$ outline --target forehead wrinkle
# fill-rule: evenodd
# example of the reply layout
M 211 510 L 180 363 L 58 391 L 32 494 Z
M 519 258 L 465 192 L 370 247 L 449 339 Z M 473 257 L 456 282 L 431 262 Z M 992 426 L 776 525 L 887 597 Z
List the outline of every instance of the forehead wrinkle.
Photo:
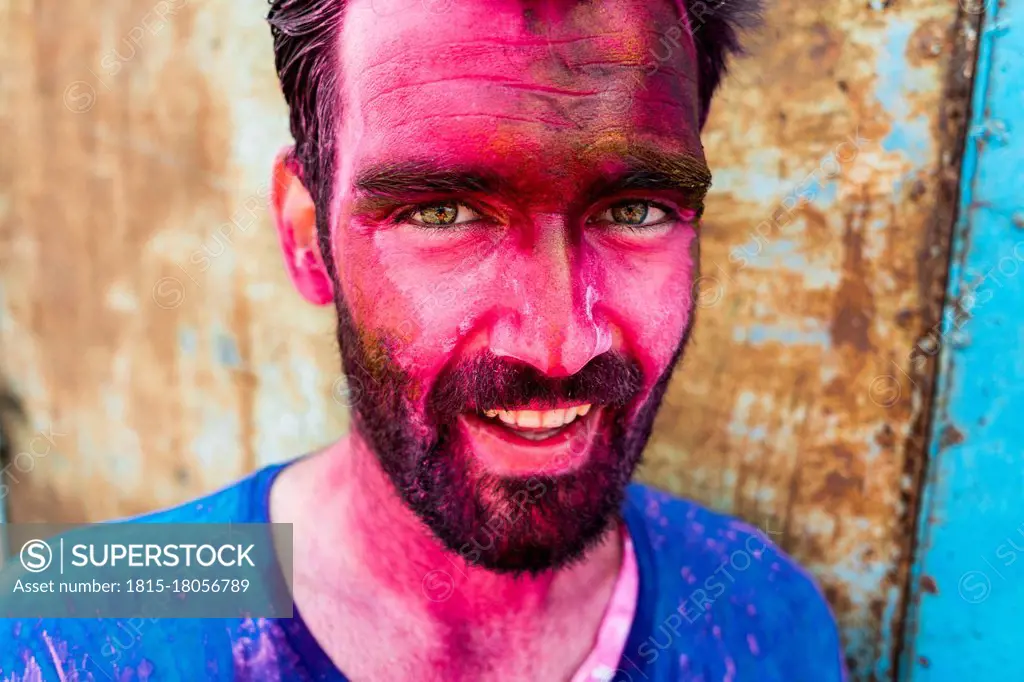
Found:
M 486 51 L 486 47 L 507 47 L 511 46 L 532 47 L 543 47 L 547 45 L 546 41 L 538 39 L 534 40 L 523 40 L 510 38 L 506 40 L 499 37 L 490 37 L 461 41 L 445 41 L 440 49 L 447 50 L 457 53 L 461 50 L 466 50 L 466 54 L 454 54 L 449 56 L 457 57 L 490 56 L 491 52 Z M 363 65 L 362 72 L 366 72 L 393 64 L 403 66 L 411 62 L 416 63 L 423 63 L 425 57 L 436 57 L 440 54 L 437 42 L 423 48 L 414 46 L 407 49 L 399 50 L 387 58 Z M 472 48 L 481 48 L 478 52 Z M 508 41 L 515 40 L 514 45 Z
M 656 30 L 643 28 L 633 32 L 623 30 L 566 38 L 550 38 L 547 42 L 549 55 L 555 57 L 561 65 L 573 71 L 579 71 L 592 64 L 598 64 L 605 60 L 610 64 L 616 64 L 638 66 L 646 66 L 649 60 L 645 58 L 643 47 L 650 47 L 642 38 L 655 42 L 661 37 Z M 572 59 L 575 55 L 592 45 L 594 56 Z M 622 42 L 630 46 L 623 49 Z
M 400 35 L 393 35 L 375 50 L 363 52 L 361 62 L 349 73 L 363 84 L 356 89 L 370 98 L 363 103 L 374 101 L 383 93 L 373 91 L 380 87 L 392 90 L 448 80 L 466 80 L 474 77 L 461 74 L 428 80 L 421 77 L 410 83 L 417 73 L 444 71 L 470 66 L 484 78 L 506 81 L 512 87 L 557 95 L 561 93 L 575 97 L 591 94 L 587 89 L 616 90 L 615 84 L 571 82 L 578 75 L 591 80 L 618 75 L 633 68 L 645 72 L 632 74 L 633 88 L 649 89 L 650 76 L 645 73 L 650 68 L 649 48 L 660 39 L 660 32 L 648 23 L 627 22 L 604 32 L 592 22 L 623 18 L 625 9 L 619 8 L 604 18 L 577 3 L 569 10 L 560 2 L 555 5 L 538 7 L 538 15 L 545 15 L 546 36 L 523 36 L 524 25 L 496 20 L 493 27 L 503 31 L 503 35 L 450 40 L 447 35 L 456 31 L 428 31 L 419 33 L 416 40 L 401 40 Z M 695 75 L 661 67 L 661 76 L 672 74 L 690 83 L 697 82 Z M 510 65 L 520 77 L 520 85 L 515 85 L 507 75 Z M 536 84 L 524 84 L 522 77 L 531 78 Z M 584 35 L 570 35 L 574 31 L 582 31 Z M 546 86 L 558 86 L 551 90 L 542 90 Z
M 472 74 L 431 78 L 430 80 L 402 84 L 383 89 L 363 101 L 362 105 L 368 105 L 382 97 L 400 92 L 407 89 L 460 81 L 478 81 L 490 83 L 502 88 L 508 88 L 545 93 L 546 94 L 578 97 L 599 94 L 597 90 L 575 90 L 520 81 L 514 78 L 494 75 Z
M 591 0 L 594 11 L 570 17 L 560 0 L 557 21 L 544 20 L 546 35 L 530 35 L 521 23 L 477 6 L 448 17 L 426 17 L 388 29 L 363 11 L 358 25 L 348 22 L 343 65 L 347 116 L 355 116 L 362 150 L 375 154 L 395 144 L 446 154 L 454 153 L 467 135 L 486 149 L 488 139 L 535 137 L 529 127 L 517 130 L 517 124 L 535 124 L 547 128 L 533 147 L 567 144 L 577 149 L 602 131 L 620 129 L 625 135 L 668 139 L 678 134 L 683 146 L 701 154 L 694 108 L 695 65 L 688 62 L 683 48 L 651 74 L 647 48 L 657 44 L 658 30 L 678 20 L 670 2 L 663 9 L 631 0 Z M 413 86 L 394 100 L 381 97 L 380 89 Z M 465 71 L 489 72 L 483 89 Z M 634 102 L 629 106 L 617 106 L 617 92 Z M 430 119 L 417 134 L 415 123 Z M 579 134 L 566 139 L 565 132 L 574 130 Z M 375 102 L 367 108 L 363 98 L 372 98 Z M 450 85 L 429 86 L 445 79 Z M 415 93 L 415 80 L 424 93 Z M 442 119 L 456 125 L 439 124 Z M 383 105 L 395 101 L 399 106 Z
M 624 76 L 635 82 L 630 90 L 643 85 L 645 64 L 632 60 L 615 60 L 601 59 L 578 63 L 567 63 L 560 66 L 569 70 L 574 79 L 566 79 L 543 69 L 542 57 L 533 63 L 541 67 L 539 73 L 531 69 L 533 79 L 525 80 L 521 77 L 501 74 L 509 68 L 497 63 L 479 73 L 457 73 L 404 82 L 401 75 L 395 73 L 397 82 L 388 83 L 382 78 L 371 78 L 364 71 L 360 77 L 363 84 L 361 102 L 363 106 L 371 105 L 384 97 L 417 88 L 428 88 L 448 83 L 480 81 L 482 85 L 515 90 L 553 98 L 583 99 L 603 95 L 608 92 L 608 86 L 603 84 L 601 80 L 617 75 Z M 447 66 L 453 68 L 458 65 L 454 63 Z
M 668 108 L 678 109 L 686 113 L 687 109 L 686 103 L 677 101 L 677 100 L 664 97 L 652 96 L 645 97 L 645 102 L 650 102 L 660 104 Z
M 414 47 L 397 51 L 387 58 L 365 64 L 360 69 L 361 76 L 366 79 L 373 71 L 389 67 L 407 67 L 411 65 L 437 64 L 440 57 L 450 58 L 451 63 L 461 65 L 470 60 L 495 56 L 487 47 L 503 48 L 514 51 L 520 49 L 549 48 L 556 45 L 574 45 L 585 42 L 618 37 L 629 37 L 624 31 L 557 40 L 525 39 L 511 37 L 507 39 L 493 38 L 466 41 L 433 43 L 422 49 Z M 642 55 L 626 53 L 611 46 L 598 46 L 596 52 L 615 52 L 608 56 L 598 54 L 592 59 L 572 61 L 547 49 L 537 55 L 540 59 L 530 60 L 535 63 L 552 57 L 571 70 L 590 75 L 587 71 L 590 67 L 608 66 L 612 68 L 648 67 L 651 61 Z M 509 65 L 513 62 L 506 53 L 502 65 Z M 651 29 L 650 33 L 654 38 L 660 35 Z
M 530 123 L 560 129 L 573 129 L 577 127 L 574 123 L 538 116 L 527 117 L 523 116 L 516 116 L 505 113 L 489 113 L 445 113 L 423 116 L 418 115 L 412 119 L 394 121 L 392 125 L 395 129 L 406 126 L 420 123 L 424 121 L 442 119 L 450 119 L 455 120 L 469 118 L 482 118 L 520 123 Z

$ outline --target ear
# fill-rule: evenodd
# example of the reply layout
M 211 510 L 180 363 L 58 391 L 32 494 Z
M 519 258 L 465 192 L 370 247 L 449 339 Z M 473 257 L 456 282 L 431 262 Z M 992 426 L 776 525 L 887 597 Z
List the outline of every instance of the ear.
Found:
M 271 211 L 274 218 L 287 270 L 294 286 L 307 301 L 317 305 L 324 305 L 333 302 L 333 283 L 320 251 L 317 233 L 315 205 L 308 191 L 299 179 L 297 166 L 294 161 L 290 162 L 291 148 L 287 147 L 279 153 L 274 162 L 271 186 Z

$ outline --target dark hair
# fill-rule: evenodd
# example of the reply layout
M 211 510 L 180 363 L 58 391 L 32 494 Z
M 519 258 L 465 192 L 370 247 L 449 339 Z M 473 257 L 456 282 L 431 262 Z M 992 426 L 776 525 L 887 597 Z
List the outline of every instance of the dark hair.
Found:
M 289 162 L 317 205 L 317 225 L 322 253 L 329 268 L 333 268 L 330 257 L 328 208 L 331 200 L 336 140 L 336 113 L 333 108 L 338 99 L 340 78 L 337 48 L 345 0 L 270 0 L 268 19 L 272 33 L 276 68 L 284 96 L 290 110 L 290 127 L 296 145 Z M 698 83 L 703 125 L 712 97 L 726 72 L 728 56 L 742 53 L 739 37 L 740 31 L 756 24 L 760 16 L 761 0 L 675 0 L 685 5 L 698 57 Z

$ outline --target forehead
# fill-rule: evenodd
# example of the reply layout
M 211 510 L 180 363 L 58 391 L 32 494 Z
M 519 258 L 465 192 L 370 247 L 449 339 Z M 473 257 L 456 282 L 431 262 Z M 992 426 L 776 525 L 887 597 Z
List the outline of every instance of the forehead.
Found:
M 640 142 L 672 152 L 701 155 L 695 57 L 685 29 L 679 42 L 664 41 L 661 34 L 681 20 L 671 0 L 541 0 L 355 0 L 347 8 L 340 45 L 343 80 L 343 147 L 352 163 L 389 156 L 460 160 L 473 156 L 492 165 L 546 162 L 558 165 L 606 142 Z

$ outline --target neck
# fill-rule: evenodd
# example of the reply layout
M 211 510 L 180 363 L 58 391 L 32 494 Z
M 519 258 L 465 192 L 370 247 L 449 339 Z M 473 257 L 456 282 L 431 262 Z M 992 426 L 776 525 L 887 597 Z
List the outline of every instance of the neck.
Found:
M 528 576 L 501 574 L 473 564 L 443 546 L 420 519 L 406 506 L 380 467 L 375 454 L 360 436 L 354 433 L 318 455 L 296 465 L 307 470 L 296 479 L 293 493 L 282 496 L 282 504 L 305 505 L 310 511 L 295 516 L 316 521 L 316 540 L 312 564 L 320 567 L 320 574 L 335 580 L 353 580 L 393 594 L 413 609 L 422 608 L 433 618 L 465 624 L 480 620 L 543 616 L 544 611 L 570 609 L 593 596 L 588 586 L 606 583 L 616 575 L 621 562 L 621 542 L 615 529 L 580 562 L 565 568 Z

